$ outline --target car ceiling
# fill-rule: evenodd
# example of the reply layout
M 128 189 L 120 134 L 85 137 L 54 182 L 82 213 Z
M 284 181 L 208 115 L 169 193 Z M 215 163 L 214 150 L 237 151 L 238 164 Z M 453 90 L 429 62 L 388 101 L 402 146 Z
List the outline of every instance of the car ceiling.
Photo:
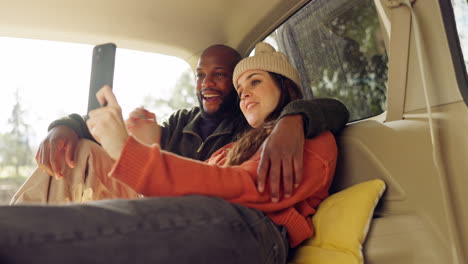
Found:
M 263 39 L 283 21 L 308 1 L 304 0 L 198 0 L 194 1 L 182 0 L 64 0 L 0 0 L 0 36 L 42 39 L 92 44 L 112 42 L 123 48 L 155 52 L 179 57 L 194 65 L 201 51 L 210 45 L 220 43 L 232 46 L 245 56 L 252 49 L 255 43 Z

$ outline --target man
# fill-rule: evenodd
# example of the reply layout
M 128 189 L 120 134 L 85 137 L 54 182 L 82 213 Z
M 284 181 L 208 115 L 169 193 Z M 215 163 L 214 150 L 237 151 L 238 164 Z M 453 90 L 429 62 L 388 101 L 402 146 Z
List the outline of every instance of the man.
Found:
M 213 45 L 203 51 L 198 62 L 196 72 L 196 85 L 197 95 L 200 105 L 189 110 L 180 110 L 173 114 L 166 123 L 162 125 L 160 135 L 155 136 L 155 140 L 160 143 L 162 149 L 190 158 L 201 160 L 207 160 L 213 152 L 236 139 L 248 126 L 238 107 L 238 98 L 232 83 L 232 76 L 235 66 L 242 58 L 238 52 L 226 45 Z M 268 177 L 272 200 L 277 202 L 280 198 L 280 186 L 283 186 L 284 197 L 288 197 L 299 184 L 302 176 L 302 155 L 304 139 L 304 131 L 306 137 L 311 138 L 326 130 L 331 130 L 334 134 L 339 133 L 348 120 L 349 114 L 345 106 L 339 101 L 332 99 L 316 99 L 314 100 L 300 100 L 293 102 L 285 108 L 279 121 L 266 141 L 261 155 L 262 159 L 259 166 L 258 190 L 263 193 L 268 174 Z M 75 167 L 74 155 L 80 138 L 93 139 L 88 130 L 84 121 L 79 115 L 73 114 L 67 118 L 55 121 L 49 126 L 50 132 L 39 148 L 36 158 L 39 167 L 50 175 L 61 178 L 67 166 L 71 168 Z M 20 189 L 19 196 L 24 191 Z

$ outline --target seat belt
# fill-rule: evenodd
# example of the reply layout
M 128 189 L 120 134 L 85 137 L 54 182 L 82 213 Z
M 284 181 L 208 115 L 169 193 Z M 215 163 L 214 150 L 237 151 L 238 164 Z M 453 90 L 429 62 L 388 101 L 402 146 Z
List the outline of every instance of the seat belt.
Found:
M 386 122 L 400 120 L 403 118 L 404 105 L 405 99 L 407 79 L 408 60 L 411 23 L 411 11 L 398 0 L 383 0 L 384 4 L 391 9 L 391 28 L 389 54 L 387 93 L 387 101 Z M 413 3 L 415 0 L 411 0 Z

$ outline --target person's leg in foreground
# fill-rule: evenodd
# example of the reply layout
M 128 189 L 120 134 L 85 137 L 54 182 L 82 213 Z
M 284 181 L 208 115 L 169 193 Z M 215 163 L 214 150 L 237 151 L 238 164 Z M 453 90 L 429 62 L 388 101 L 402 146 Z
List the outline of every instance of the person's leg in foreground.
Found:
M 141 199 L 135 200 L 105 200 L 84 204 L 64 206 L 43 206 L 31 205 L 0 207 L 0 263 L 145 263 L 286 263 L 288 243 L 283 231 L 272 223 L 270 219 L 258 211 L 226 202 L 222 199 L 200 196 L 184 196 Z

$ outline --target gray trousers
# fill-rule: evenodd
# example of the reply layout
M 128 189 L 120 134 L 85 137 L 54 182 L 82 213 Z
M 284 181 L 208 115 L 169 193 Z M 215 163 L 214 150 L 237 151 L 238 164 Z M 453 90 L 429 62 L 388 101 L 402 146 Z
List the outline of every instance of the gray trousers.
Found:
M 45 263 L 49 264 L 94 263 L 116 264 L 123 263 L 225 263 L 286 263 L 289 246 L 284 228 L 278 227 L 261 212 L 238 205 L 229 203 L 221 199 L 201 196 L 185 196 L 181 197 L 166 197 L 129 200 L 105 200 L 92 202 L 85 204 L 75 204 L 60 206 L 24 205 L 0 207 L 0 263 Z

